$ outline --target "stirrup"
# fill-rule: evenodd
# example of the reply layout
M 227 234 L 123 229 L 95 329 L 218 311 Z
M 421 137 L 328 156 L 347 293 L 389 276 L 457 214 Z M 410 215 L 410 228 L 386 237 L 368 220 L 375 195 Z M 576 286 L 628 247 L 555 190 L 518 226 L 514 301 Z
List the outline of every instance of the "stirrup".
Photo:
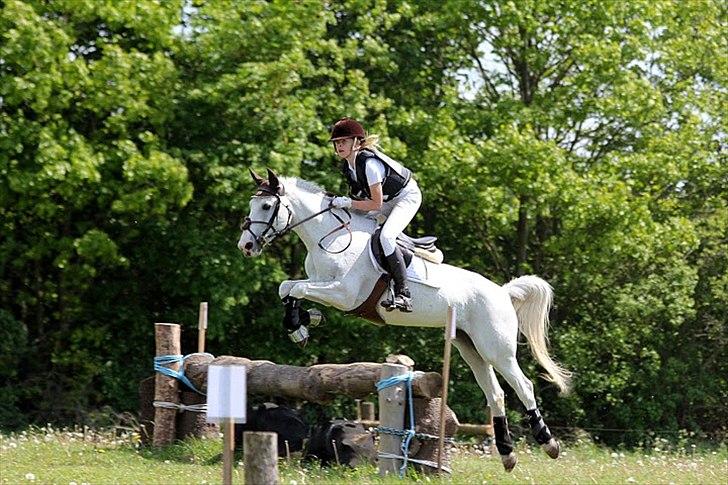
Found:
M 397 295 L 392 299 L 386 300 L 381 302 L 381 306 L 385 308 L 386 311 L 390 312 L 396 309 L 402 312 L 407 313 L 411 313 L 413 309 L 410 297 L 407 297 L 403 295 Z

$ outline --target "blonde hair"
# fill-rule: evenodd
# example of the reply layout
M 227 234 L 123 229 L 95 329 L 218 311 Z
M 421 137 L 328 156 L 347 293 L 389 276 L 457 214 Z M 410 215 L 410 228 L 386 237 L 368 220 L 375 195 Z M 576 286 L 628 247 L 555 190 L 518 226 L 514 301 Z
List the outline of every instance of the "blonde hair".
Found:
M 363 149 L 374 148 L 378 147 L 379 140 L 379 136 L 377 135 L 368 135 L 360 142 L 359 147 L 359 149 Z

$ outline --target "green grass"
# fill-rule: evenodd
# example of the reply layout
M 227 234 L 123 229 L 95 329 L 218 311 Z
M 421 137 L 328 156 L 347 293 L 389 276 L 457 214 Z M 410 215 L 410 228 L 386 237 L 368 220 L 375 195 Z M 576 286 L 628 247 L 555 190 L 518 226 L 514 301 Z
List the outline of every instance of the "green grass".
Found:
M 452 478 L 443 479 L 410 473 L 404 482 L 395 477 L 380 479 L 374 466 L 351 469 L 342 468 L 324 469 L 314 466 L 302 467 L 297 460 L 281 460 L 279 470 L 282 485 L 304 485 L 308 484 L 429 483 L 479 484 L 484 483 L 508 484 L 512 483 L 617 484 L 624 483 L 663 484 L 702 483 L 709 484 L 728 483 L 728 453 L 725 446 L 711 449 L 684 444 L 680 447 L 672 446 L 666 441 L 649 451 L 615 451 L 597 446 L 587 441 L 578 441 L 565 449 L 558 460 L 551 460 L 539 449 L 522 442 L 518 444 L 519 463 L 511 474 L 504 473 L 498 457 L 490 456 L 473 445 L 459 445 L 454 456 Z M 125 433 L 117 436 L 111 431 L 57 430 L 50 427 L 31 429 L 18 434 L 0 435 L 0 484 L 40 483 L 77 484 L 205 484 L 221 483 L 222 467 L 220 456 L 222 447 L 221 440 L 189 440 L 158 451 L 139 448 L 135 433 Z M 243 483 L 243 463 L 236 461 L 233 483 Z

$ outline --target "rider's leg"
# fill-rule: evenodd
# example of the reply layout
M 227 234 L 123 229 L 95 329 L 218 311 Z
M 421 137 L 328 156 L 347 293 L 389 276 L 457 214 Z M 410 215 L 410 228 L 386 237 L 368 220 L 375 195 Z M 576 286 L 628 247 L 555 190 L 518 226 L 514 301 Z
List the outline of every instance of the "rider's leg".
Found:
M 382 248 L 388 264 L 390 272 L 395 282 L 395 298 L 394 305 L 404 311 L 412 311 L 411 298 L 406 282 L 406 269 L 402 255 L 396 244 L 396 240 L 413 218 L 421 204 L 421 193 L 415 182 L 413 180 L 395 202 L 381 230 L 380 237 Z
M 406 282 L 406 265 L 401 250 L 397 247 L 394 252 L 386 256 L 387 265 L 394 281 L 394 297 L 393 306 L 405 312 L 412 312 L 411 294 Z

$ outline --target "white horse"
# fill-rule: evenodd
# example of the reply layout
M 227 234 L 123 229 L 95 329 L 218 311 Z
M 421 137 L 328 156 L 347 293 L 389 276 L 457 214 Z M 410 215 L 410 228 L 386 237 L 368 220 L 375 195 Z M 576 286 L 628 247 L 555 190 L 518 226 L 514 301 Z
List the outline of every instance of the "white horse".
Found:
M 427 282 L 410 281 L 414 312 L 386 311 L 377 304 L 379 316 L 388 325 L 441 327 L 445 325 L 448 306 L 456 308 L 456 338 L 453 343 L 473 372 L 493 411 L 496 441 L 505 469 L 509 472 L 517 462 L 505 417 L 504 393 L 496 378 L 495 368 L 515 391 L 525 407 L 534 436 L 552 459 L 559 455 L 559 444 L 551 435 L 538 410 L 531 381 L 524 375 L 516 359 L 518 332 L 524 334 L 536 359 L 548 374 L 544 376 L 565 393 L 568 389 L 570 374 L 550 357 L 547 347 L 548 313 L 553 298 L 550 284 L 535 276 L 523 276 L 501 286 L 476 273 L 449 265 L 427 263 Z M 331 197 L 315 184 L 296 178 L 278 177 L 269 169 L 267 181 L 250 171 L 258 188 L 250 203 L 250 211 L 238 243 L 239 249 L 247 256 L 258 256 L 265 246 L 281 235 L 293 230 L 307 247 L 305 269 L 308 279 L 283 281 L 278 289 L 280 298 L 306 299 L 345 311 L 357 308 L 369 296 L 382 271 L 371 262 L 368 244 L 378 222 L 360 214 L 351 214 L 350 231 L 344 230 L 340 221 L 349 217 L 343 210 L 329 208 Z

